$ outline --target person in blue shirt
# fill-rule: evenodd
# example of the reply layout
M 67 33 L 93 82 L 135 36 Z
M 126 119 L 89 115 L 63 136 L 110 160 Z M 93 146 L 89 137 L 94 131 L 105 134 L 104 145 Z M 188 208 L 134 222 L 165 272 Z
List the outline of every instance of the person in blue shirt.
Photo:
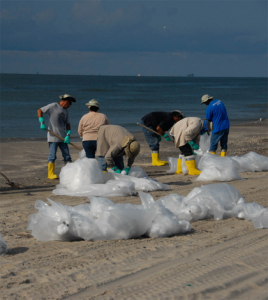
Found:
M 227 152 L 227 147 L 229 131 L 229 121 L 226 109 L 222 101 L 215 99 L 207 94 L 204 94 L 201 99 L 201 105 L 203 104 L 207 105 L 206 114 L 206 119 L 207 123 L 212 122 L 213 126 L 210 143 L 210 148 L 209 152 L 212 154 L 216 153 L 218 142 L 220 142 L 221 148 L 221 152 L 220 156 L 226 156 Z

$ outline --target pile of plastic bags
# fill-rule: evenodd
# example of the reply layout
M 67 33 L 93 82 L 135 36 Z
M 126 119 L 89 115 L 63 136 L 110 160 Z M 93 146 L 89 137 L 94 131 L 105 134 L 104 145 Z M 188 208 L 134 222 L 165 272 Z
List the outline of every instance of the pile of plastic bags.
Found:
M 129 175 L 117 174 L 113 172 L 103 173 L 99 166 L 98 162 L 94 159 L 89 159 L 85 157 L 78 159 L 73 163 L 69 163 L 61 169 L 60 176 L 60 183 L 53 192 L 53 193 L 57 195 L 80 196 L 95 196 L 106 197 L 135 195 L 139 191 L 149 192 L 159 190 L 166 190 L 170 189 L 170 186 L 159 182 L 153 179 L 148 179 L 147 173 L 138 166 L 131 168 Z
M 0 255 L 5 255 L 7 252 L 7 245 L 4 239 L 1 234 L 0 232 Z
M 259 171 L 268 171 L 268 157 L 258 154 L 254 152 L 250 152 L 240 157 L 236 156 L 230 156 L 222 157 L 208 153 L 209 148 L 210 144 L 210 140 L 208 135 L 202 135 L 200 141 L 200 149 L 196 151 L 195 159 L 198 169 L 202 171 L 200 175 L 197 177 L 196 181 L 227 181 L 240 180 L 241 178 L 238 173 L 248 171 L 252 172 Z M 177 168 L 177 164 L 178 158 L 168 158 L 170 169 L 166 172 L 171 173 L 175 173 Z M 182 160 L 182 172 L 187 175 L 188 171 L 185 161 L 185 157 Z
M 48 199 L 51 206 L 40 200 L 37 200 L 35 206 L 38 212 L 30 215 L 27 230 L 31 230 L 34 237 L 40 241 L 58 240 L 69 241 L 82 239 L 89 240 L 123 239 L 136 238 L 143 236 L 154 237 L 163 237 L 187 232 L 191 230 L 190 221 L 194 221 L 207 218 L 213 218 L 216 220 L 232 217 L 236 217 L 252 221 L 256 228 L 268 228 L 268 210 L 257 203 L 246 203 L 244 198 L 233 186 L 223 183 L 212 184 L 195 188 L 185 197 L 175 194 L 171 194 L 154 201 L 151 195 L 143 192 L 138 192 L 141 200 L 141 205 L 123 204 L 117 204 L 106 198 L 90 197 L 90 204 L 81 204 L 74 207 L 66 206 Z

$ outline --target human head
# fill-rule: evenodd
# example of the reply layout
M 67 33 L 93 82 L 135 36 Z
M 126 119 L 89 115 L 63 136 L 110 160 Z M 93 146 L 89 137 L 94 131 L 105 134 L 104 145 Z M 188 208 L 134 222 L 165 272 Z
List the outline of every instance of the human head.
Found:
M 121 142 L 121 145 L 124 149 L 126 155 L 130 158 L 134 158 L 139 154 L 140 150 L 140 144 L 135 140 L 134 136 L 130 134 L 124 137 Z
M 95 111 L 95 112 L 99 110 L 99 102 L 94 99 L 90 100 L 88 103 L 84 104 L 87 105 L 90 110 L 91 111 Z
M 172 110 L 172 115 L 173 119 L 175 122 L 176 123 L 182 119 L 186 117 L 185 116 L 184 113 L 178 110 L 174 110 L 173 112 Z
M 212 100 L 213 102 L 213 96 L 208 96 L 210 95 L 206 94 L 202 96 L 201 101 L 201 106 L 202 104 L 209 105 Z
M 59 103 L 63 108 L 67 109 L 71 106 L 73 102 L 76 102 L 76 99 L 73 97 L 67 94 L 64 95 L 62 95 L 58 97 L 62 100 Z

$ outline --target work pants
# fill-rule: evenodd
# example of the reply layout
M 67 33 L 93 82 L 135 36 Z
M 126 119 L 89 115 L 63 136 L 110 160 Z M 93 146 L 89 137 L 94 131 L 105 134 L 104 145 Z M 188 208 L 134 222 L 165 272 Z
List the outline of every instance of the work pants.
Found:
M 147 142 L 149 146 L 152 151 L 159 151 L 159 135 L 150 131 L 151 130 L 145 129 L 147 128 L 142 127 L 143 132 L 145 136 Z M 142 120 L 141 119 L 141 124 L 145 126 L 146 126 Z M 147 127 L 152 129 L 155 130 L 152 127 Z
M 229 132 L 229 128 L 224 130 L 223 130 L 216 133 L 212 133 L 210 143 L 210 150 L 208 151 L 215 152 L 217 150 L 218 142 L 220 142 L 221 148 L 222 149 L 227 150 L 228 136 Z
M 124 168 L 124 161 L 123 156 L 118 156 L 113 158 L 115 165 L 118 169 L 123 170 Z M 100 166 L 102 170 L 102 171 L 106 171 L 107 169 L 107 163 L 104 156 L 98 156 L 98 161 Z
M 83 147 L 85 151 L 87 159 L 88 158 L 95 158 L 95 154 L 97 145 L 97 141 L 95 140 L 89 140 L 87 141 L 83 141 Z
M 50 153 L 49 151 L 48 162 L 50 163 L 54 163 L 57 158 L 56 154 L 57 150 L 58 146 L 59 147 L 62 153 L 63 158 L 65 163 L 68 162 L 72 162 L 71 155 L 70 157 L 69 151 L 68 144 L 63 142 L 48 142 Z

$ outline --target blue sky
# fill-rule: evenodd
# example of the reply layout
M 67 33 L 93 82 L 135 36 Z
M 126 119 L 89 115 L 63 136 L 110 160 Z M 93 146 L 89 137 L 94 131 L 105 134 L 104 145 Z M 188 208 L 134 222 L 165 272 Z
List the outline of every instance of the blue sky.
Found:
M 132 0 L 116 1 L 112 0 L 106 1 L 99 0 L 75 1 L 62 0 L 46 1 L 42 0 L 26 1 L 1 0 L 1 71 L 11 73 L 67 74 L 104 75 L 125 75 L 184 76 L 193 72 L 197 76 L 233 76 L 260 77 L 267 76 L 267 64 L 268 58 L 267 51 L 268 20 L 267 0 L 223 0 L 193 1 L 189 0 L 139 1 Z

